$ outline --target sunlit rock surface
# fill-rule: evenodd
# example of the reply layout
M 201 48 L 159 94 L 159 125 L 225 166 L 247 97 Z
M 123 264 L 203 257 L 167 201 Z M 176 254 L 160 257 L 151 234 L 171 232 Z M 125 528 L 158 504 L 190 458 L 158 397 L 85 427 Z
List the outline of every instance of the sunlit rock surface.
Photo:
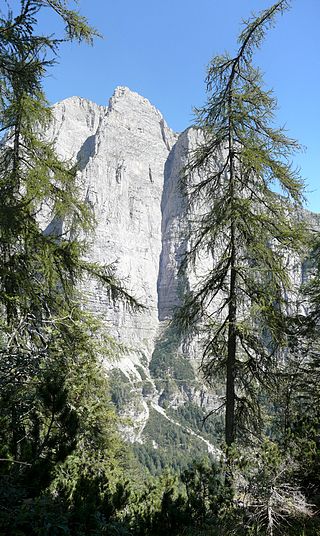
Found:
M 174 334 L 167 330 L 167 323 L 184 290 L 179 283 L 178 267 L 186 248 L 186 223 L 184 202 L 180 194 L 179 179 L 190 146 L 196 143 L 197 131 L 187 130 L 179 137 L 167 125 L 160 112 L 146 99 L 124 87 L 117 87 L 106 108 L 81 98 L 71 97 L 53 106 L 54 119 L 47 136 L 54 141 L 58 153 L 63 159 L 79 163 L 78 179 L 84 199 L 92 207 L 96 221 L 95 232 L 86 238 L 89 244 L 88 259 L 104 264 L 113 264 L 117 275 L 123 282 L 126 288 L 147 309 L 131 314 L 123 303 L 112 304 L 105 290 L 93 282 L 85 290 L 89 305 L 103 320 L 116 340 L 123 344 L 123 355 L 115 362 L 105 361 L 106 368 L 119 370 L 121 393 L 126 385 L 126 398 L 118 404 L 132 422 L 122 430 L 129 440 L 141 444 L 149 442 L 152 448 L 161 449 L 161 427 L 154 423 L 161 422 L 165 428 L 178 429 L 186 444 L 190 441 L 205 451 L 214 452 L 214 448 L 198 429 L 180 421 L 174 412 L 181 406 L 189 403 L 212 408 L 212 399 L 196 378 L 192 365 L 184 362 Z M 168 350 L 162 351 L 163 338 L 168 344 Z M 58 223 L 54 222 L 47 227 L 49 233 Z M 168 387 L 168 379 L 171 375 L 173 384 Z M 120 399 L 119 393 L 115 392 L 115 401 Z
M 99 106 L 83 98 L 71 97 L 55 105 L 53 109 L 54 120 L 48 134 L 63 159 L 79 163 L 78 181 L 85 200 L 92 208 L 96 221 L 95 231 L 88 238 L 88 259 L 103 264 L 112 264 L 127 290 L 146 308 L 142 311 L 131 313 L 122 302 L 113 304 L 105 290 L 95 283 L 89 283 L 85 291 L 90 308 L 101 317 L 116 340 L 123 344 L 123 353 L 117 361 L 105 361 L 106 369 L 117 369 L 118 392 L 113 393 L 122 413 L 131 419 L 131 426 L 124 426 L 124 433 L 130 441 L 140 444 L 149 443 L 151 449 L 161 450 L 161 439 L 170 428 L 177 431 L 177 444 L 188 450 L 192 441 L 197 448 L 214 454 L 214 427 L 206 434 L 201 427 L 201 419 L 209 412 L 221 405 L 221 386 L 215 385 L 211 392 L 203 384 L 198 371 L 200 357 L 197 339 L 183 344 L 168 322 L 187 289 L 193 288 L 199 275 L 195 272 L 179 273 L 181 261 L 190 246 L 188 242 L 188 222 L 190 215 L 186 207 L 186 199 L 181 192 L 180 178 L 189 153 L 199 144 L 200 130 L 188 129 L 178 136 L 168 127 L 161 114 L 148 100 L 124 87 L 117 87 L 107 107 Z M 298 285 L 304 276 L 301 265 L 290 268 Z M 208 257 L 199 262 L 198 271 L 210 269 L 213 260 Z M 52 221 L 46 232 L 54 232 L 58 222 Z
M 54 106 L 54 121 L 49 134 L 55 142 L 59 155 L 66 159 L 78 159 L 80 170 L 79 181 L 82 185 L 85 199 L 92 206 L 96 221 L 95 233 L 90 238 L 89 258 L 102 264 L 114 264 L 117 275 L 128 289 L 146 309 L 138 313 L 129 313 L 124 304 L 111 305 L 109 297 L 101 287 L 92 286 L 89 290 L 89 299 L 92 309 L 103 315 L 116 339 L 128 346 L 123 358 L 118 364 L 127 376 L 140 377 L 136 364 L 147 370 L 153 350 L 155 338 L 158 333 L 158 291 L 159 262 L 162 246 L 161 223 L 162 218 L 161 203 L 163 193 L 164 171 L 169 154 L 178 137 L 167 125 L 159 111 L 146 99 L 124 87 L 118 87 L 106 108 L 77 97 L 68 98 Z

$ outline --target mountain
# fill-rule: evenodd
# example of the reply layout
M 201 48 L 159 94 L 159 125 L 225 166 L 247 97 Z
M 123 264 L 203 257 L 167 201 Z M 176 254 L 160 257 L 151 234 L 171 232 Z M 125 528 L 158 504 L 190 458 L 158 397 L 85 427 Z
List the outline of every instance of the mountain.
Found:
M 126 288 L 146 307 L 143 311 L 132 313 L 121 303 L 113 305 L 107 293 L 97 283 L 90 283 L 85 292 L 89 307 L 102 318 L 112 335 L 124 347 L 117 361 L 105 361 L 106 370 L 112 379 L 112 397 L 120 414 L 130 419 L 123 422 L 123 432 L 126 438 L 133 443 L 138 459 L 153 472 L 160 471 L 164 465 L 182 466 L 200 453 L 216 455 L 222 428 L 222 416 L 214 411 L 220 404 L 221 386 L 217 383 L 211 390 L 203 384 L 199 371 L 200 357 L 196 339 L 184 345 L 170 323 L 170 319 L 184 292 L 194 284 L 194 274 L 188 273 L 181 276 L 178 272 L 182 257 L 188 249 L 188 233 L 185 200 L 181 193 L 179 179 L 189 151 L 197 145 L 201 133 L 194 129 L 188 129 L 179 135 L 170 129 L 159 111 L 146 99 L 124 87 L 117 87 L 107 108 L 74 96 L 54 105 L 54 119 L 48 135 L 55 143 L 58 152 L 62 158 L 79 162 L 78 179 L 85 199 L 92 207 L 96 220 L 95 234 L 87 237 L 89 258 L 100 263 L 113 263 Z M 298 285 L 302 276 L 300 268 L 294 268 Z M 203 418 L 212 410 L 214 416 L 203 425 Z

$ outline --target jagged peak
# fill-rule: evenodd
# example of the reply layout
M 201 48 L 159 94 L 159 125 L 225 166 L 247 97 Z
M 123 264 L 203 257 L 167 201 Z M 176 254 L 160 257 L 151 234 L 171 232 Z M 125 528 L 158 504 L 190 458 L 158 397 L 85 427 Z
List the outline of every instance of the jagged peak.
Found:
M 130 102 L 135 101 L 135 102 L 152 108 L 158 115 L 162 117 L 161 113 L 149 100 L 138 93 L 133 91 L 126 86 L 117 86 L 109 100 L 109 104 L 108 108 L 112 109 L 117 102 L 124 100 Z M 74 96 L 67 97 L 53 104 L 53 107 L 64 105 L 67 106 L 73 105 L 86 106 L 91 106 L 95 107 L 104 108 L 104 106 L 98 104 L 91 100 L 86 98 L 74 95 Z
M 99 111 L 103 116 L 105 112 L 108 115 L 114 111 L 125 111 L 133 113 L 138 112 L 138 114 L 141 112 L 153 115 L 163 128 L 167 128 L 171 131 L 166 122 L 162 114 L 155 105 L 154 105 L 146 98 L 126 86 L 117 86 L 109 100 L 108 106 L 99 105 L 89 99 L 77 96 L 70 96 L 54 104 L 53 109 L 61 109 L 71 110 L 77 108 L 79 108 Z
M 81 107 L 102 108 L 106 108 L 105 106 L 99 105 L 93 101 L 89 99 L 83 97 L 75 96 L 69 96 L 71 97 L 66 97 L 66 98 L 53 104 L 53 108 L 57 107 L 58 106 L 63 106 L 70 107 L 74 105 Z
M 154 113 L 158 116 L 159 120 L 163 120 L 163 117 L 160 111 L 146 98 L 142 96 L 138 93 L 133 91 L 129 88 L 125 86 L 117 86 L 114 92 L 109 101 L 108 111 L 112 111 L 118 107 L 117 105 L 124 106 L 127 104 L 131 107 L 142 107 L 148 109 L 153 113 Z

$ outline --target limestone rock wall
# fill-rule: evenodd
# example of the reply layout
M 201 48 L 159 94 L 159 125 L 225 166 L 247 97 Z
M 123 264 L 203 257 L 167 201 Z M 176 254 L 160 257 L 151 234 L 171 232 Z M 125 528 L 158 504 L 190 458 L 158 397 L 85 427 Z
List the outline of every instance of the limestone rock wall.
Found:
M 110 327 L 112 333 L 127 349 L 119 365 L 126 374 L 139 376 L 137 365 L 145 368 L 150 360 L 158 327 L 158 295 L 157 288 L 160 256 L 162 247 L 161 224 L 162 217 L 161 208 L 165 165 L 171 150 L 177 140 L 177 136 L 166 124 L 160 112 L 146 99 L 124 87 L 118 87 L 111 98 L 108 107 L 104 108 L 83 99 L 72 97 L 54 106 L 54 121 L 49 134 L 54 139 L 59 155 L 66 159 L 78 159 L 80 169 L 79 180 L 83 188 L 83 195 L 94 211 L 96 222 L 95 232 L 89 239 L 90 245 L 88 254 L 91 259 L 102 264 L 113 264 L 119 277 L 127 288 L 147 309 L 142 312 L 130 314 L 122 303 L 113 305 L 105 291 L 93 282 L 87 291 L 91 307 L 100 314 Z
M 162 241 L 162 249 L 159 268 L 158 295 L 159 321 L 170 320 L 175 309 L 180 303 L 184 292 L 194 284 L 194 275 L 191 270 L 182 275 L 179 270 L 183 258 L 190 248 L 189 239 L 189 221 L 191 214 L 186 197 L 183 193 L 183 184 L 181 180 L 184 167 L 187 163 L 188 157 L 201 141 L 201 131 L 191 128 L 182 133 L 166 161 L 164 173 L 164 185 L 161 205 L 162 213 L 162 223 L 161 227 Z
M 58 154 L 64 159 L 75 161 L 79 161 L 80 168 L 84 167 L 94 152 L 94 143 L 95 137 L 99 124 L 106 112 L 105 108 L 85 99 L 77 97 L 70 97 L 56 104 L 53 108 L 53 120 L 48 133 L 49 139 L 55 142 L 55 146 Z
M 74 96 L 57 104 L 53 108 L 54 119 L 48 133 L 48 138 L 54 141 L 59 155 L 64 159 L 78 162 L 79 169 L 78 178 L 84 198 L 94 211 L 96 226 L 94 233 L 86 238 L 89 244 L 88 258 L 102 264 L 111 264 L 129 292 L 135 296 L 147 309 L 131 314 L 122 303 L 113 304 L 105 290 L 92 281 L 84 290 L 90 306 L 104 320 L 113 336 L 124 346 L 123 356 L 116 362 L 106 363 L 106 367 L 117 367 L 121 385 L 126 381 L 128 389 L 125 411 L 134 424 L 125 433 L 131 441 L 144 443 L 146 436 L 153 445 L 160 444 L 161 436 L 158 420 L 162 420 L 163 425 L 184 428 L 187 449 L 191 437 L 196 437 L 210 453 L 215 449 L 208 441 L 213 435 L 203 436 L 203 430 L 194 426 L 194 418 L 190 427 L 185 425 L 186 420 L 179 421 L 179 409 L 188 407 L 199 420 L 219 405 L 219 384 L 211 392 L 202 384 L 198 369 L 200 356 L 199 343 L 195 338 L 185 343 L 180 340 L 168 322 L 187 289 L 193 288 L 198 278 L 211 268 L 213 258 L 207 255 L 197 263 L 195 270 L 189 270 L 183 276 L 179 271 L 181 261 L 190 246 L 188 239 L 188 220 L 197 216 L 188 210 L 186 198 L 181 194 L 180 176 L 189 154 L 199 143 L 201 136 L 200 130 L 188 129 L 179 136 L 168 127 L 161 114 L 148 100 L 124 87 L 117 87 L 106 108 Z M 61 222 L 52 221 L 47 227 L 47 232 L 54 232 Z M 300 265 L 294 273 L 298 283 L 303 275 Z M 154 441 L 156 432 L 160 437 Z

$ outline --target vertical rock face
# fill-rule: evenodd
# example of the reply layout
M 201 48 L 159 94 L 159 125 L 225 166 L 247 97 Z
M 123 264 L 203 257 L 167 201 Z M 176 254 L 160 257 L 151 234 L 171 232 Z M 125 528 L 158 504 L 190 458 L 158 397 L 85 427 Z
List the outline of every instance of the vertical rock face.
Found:
M 164 183 L 161 207 L 162 211 L 162 224 L 161 228 L 162 240 L 162 248 L 159 267 L 158 294 L 159 321 L 171 319 L 174 310 L 180 302 L 183 291 L 187 289 L 192 282 L 179 274 L 180 265 L 189 247 L 188 240 L 189 231 L 188 226 L 188 211 L 186 198 L 182 194 L 183 187 L 180 180 L 184 167 L 187 163 L 188 155 L 196 148 L 200 141 L 201 135 L 199 130 L 191 128 L 182 133 L 170 154 L 166 162 L 164 173 Z
M 123 305 L 111 306 L 109 298 L 102 288 L 93 285 L 89 290 L 89 299 L 92 308 L 99 312 L 110 326 L 113 335 L 127 347 L 126 355 L 119 364 L 126 374 L 139 374 L 134 364 L 145 367 L 151 356 L 158 326 L 157 285 L 161 245 L 161 204 L 165 163 L 177 137 L 168 127 L 159 111 L 146 99 L 124 87 L 118 87 L 113 95 L 107 108 L 101 107 L 79 98 L 68 99 L 54 106 L 54 122 L 49 135 L 55 140 L 58 153 L 65 158 L 77 158 L 81 172 L 79 179 L 83 185 L 87 202 L 93 207 L 96 223 L 95 235 L 90 238 L 91 243 L 89 253 L 91 259 L 102 264 L 114 264 L 118 277 L 123 281 L 125 286 L 147 309 L 136 314 L 129 314 Z
M 113 264 L 117 274 L 127 289 L 147 308 L 141 312 L 131 314 L 122 303 L 112 304 L 106 292 L 94 282 L 85 289 L 90 308 L 103 318 L 115 338 L 124 345 L 124 353 L 117 361 L 105 366 L 118 369 L 116 379 L 121 388 L 114 392 L 116 402 L 126 393 L 120 405 L 133 423 L 126 433 L 129 439 L 148 446 L 151 450 L 163 448 L 163 428 L 180 444 L 184 442 L 188 449 L 193 441 L 194 449 L 213 452 L 214 448 L 198 429 L 180 421 L 173 411 L 190 401 L 198 406 L 206 400 L 207 407 L 210 402 L 201 386 L 195 387 L 194 369 L 182 357 L 175 333 L 167 332 L 165 320 L 169 319 L 174 307 L 179 302 L 179 286 L 178 269 L 181 258 L 187 246 L 185 239 L 186 223 L 184 202 L 180 196 L 179 177 L 191 144 L 196 143 L 197 131 L 185 131 L 179 139 L 166 124 L 160 112 L 142 97 L 126 88 L 118 87 L 110 100 L 109 106 L 105 108 L 79 98 L 73 97 L 55 105 L 53 123 L 47 136 L 54 142 L 61 158 L 79 162 L 79 180 L 85 200 L 92 206 L 96 221 L 95 233 L 88 238 L 90 260 L 105 264 Z M 200 424 L 203 415 L 202 409 L 195 413 Z M 163 379 L 171 375 L 175 378 L 172 382 Z M 189 456 L 194 456 L 196 452 L 191 449 Z M 193 382 L 191 388 L 187 383 L 189 379 Z M 163 353 L 163 338 L 166 349 Z
M 94 146 L 94 138 L 100 122 L 106 112 L 105 108 L 87 100 L 77 97 L 70 97 L 61 102 L 56 104 L 53 109 L 53 120 L 48 135 L 49 139 L 55 142 L 57 153 L 64 159 L 76 161 L 78 160 L 80 168 L 84 167 L 89 159 L 93 154 Z
M 135 314 L 130 314 L 120 305 L 108 310 L 108 317 L 119 340 L 133 349 L 132 358 L 137 352 L 149 356 L 152 348 L 158 324 L 157 303 L 157 282 L 159 259 L 161 248 L 161 210 L 160 205 L 163 186 L 164 166 L 170 150 L 175 141 L 175 135 L 166 125 L 160 113 L 147 100 L 125 88 L 118 88 L 111 99 L 107 112 L 101 121 L 95 137 L 95 152 L 83 173 L 84 182 L 88 185 L 87 198 L 94 208 L 97 224 L 91 250 L 93 258 L 102 263 L 115 262 L 118 276 L 123 280 L 126 287 L 148 310 Z M 99 299 L 102 305 L 108 303 L 108 297 L 100 292 Z
M 122 303 L 112 304 L 106 292 L 94 282 L 85 289 L 91 308 L 103 318 L 115 338 L 124 345 L 123 355 L 115 364 L 120 370 L 117 381 L 121 383 L 121 395 L 115 394 L 116 401 L 123 396 L 125 382 L 127 390 L 121 406 L 132 419 L 133 425 L 128 437 L 160 452 L 164 437 L 176 438 L 176 450 L 190 450 L 190 456 L 199 456 L 199 449 L 215 452 L 210 442 L 220 424 L 214 422 L 206 434 L 201 427 L 202 418 L 219 404 L 219 392 L 224 395 L 218 383 L 213 394 L 201 384 L 197 370 L 199 359 L 199 347 L 195 339 L 184 350 L 178 335 L 168 323 L 185 290 L 193 287 L 201 270 L 208 270 L 210 258 L 199 259 L 199 272 L 179 273 L 180 262 L 190 246 L 188 242 L 188 212 L 185 199 L 181 194 L 180 177 L 189 152 L 197 146 L 201 132 L 190 128 L 178 136 L 170 130 L 159 111 L 146 99 L 124 87 L 115 90 L 108 107 L 99 106 L 84 99 L 73 97 L 55 105 L 53 122 L 48 134 L 49 139 L 54 140 L 58 153 L 65 159 L 79 162 L 79 178 L 84 198 L 92 206 L 96 220 L 95 233 L 88 238 L 90 260 L 104 264 L 113 264 L 117 274 L 127 289 L 147 309 L 137 313 L 129 313 Z M 47 227 L 54 232 L 55 222 Z M 300 267 L 296 277 L 302 277 Z M 190 448 L 192 440 L 195 451 Z
M 187 155 L 189 148 L 189 131 L 185 131 L 180 137 L 178 142 L 171 152 L 166 162 L 164 170 L 164 186 L 161 204 L 162 214 L 161 232 L 162 238 L 162 247 L 159 266 L 158 289 L 158 298 L 159 320 L 161 321 L 170 319 L 175 308 L 178 304 L 179 300 L 179 288 L 178 270 L 183 256 L 186 250 L 186 245 L 184 237 L 186 234 L 186 222 L 184 217 L 186 213 L 185 199 L 181 196 L 181 190 L 178 178 L 186 161 Z

